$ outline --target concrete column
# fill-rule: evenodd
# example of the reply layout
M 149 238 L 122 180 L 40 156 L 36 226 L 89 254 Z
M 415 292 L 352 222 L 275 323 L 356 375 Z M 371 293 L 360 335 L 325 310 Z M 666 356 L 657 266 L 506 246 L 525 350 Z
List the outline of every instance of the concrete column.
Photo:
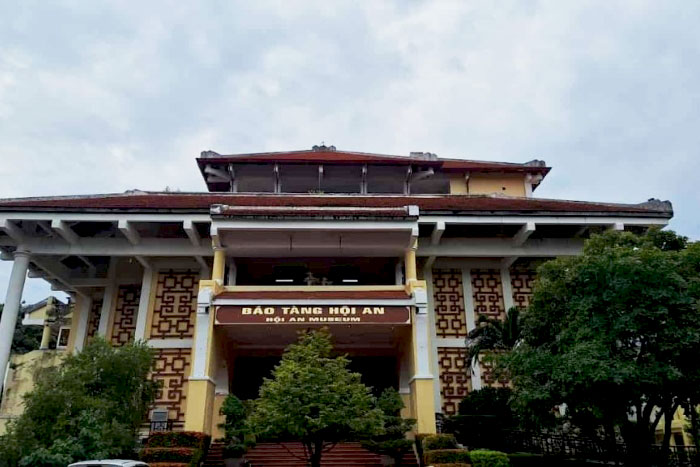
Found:
M 407 285 L 412 281 L 418 280 L 417 279 L 416 250 L 417 250 L 418 243 L 417 239 L 414 239 L 411 244 L 410 248 L 406 250 L 405 257 L 405 277 Z
M 116 281 L 117 257 L 111 257 L 107 276 L 108 282 L 105 288 L 103 301 L 97 333 L 101 336 L 107 338 L 106 334 L 108 330 L 113 304 L 116 297 L 118 287 Z
M 91 296 L 87 295 L 81 295 L 77 301 L 76 306 L 76 312 L 74 312 L 74 317 L 77 312 L 77 326 L 74 326 L 75 332 L 75 336 L 73 342 L 73 352 L 76 353 L 82 351 L 86 342 L 86 338 L 88 322 L 93 300 Z
M 226 261 L 225 250 L 218 248 L 214 248 L 214 258 L 212 270 L 212 279 L 220 285 L 223 285 L 224 278 L 225 272 L 225 265 Z
M 140 294 L 139 305 L 135 329 L 135 340 L 141 340 L 145 339 L 146 327 L 151 299 L 151 294 L 155 272 L 151 267 L 145 267 L 143 272 L 141 292 Z
M 46 321 L 45 321 L 43 326 L 41 343 L 40 344 L 40 350 L 45 350 L 49 349 L 50 340 L 51 336 L 51 329 L 50 324 Z
M 2 316 L 0 319 L 0 373 L 4 374 L 8 364 L 15 327 L 20 309 L 22 294 L 29 263 L 30 256 L 28 252 L 20 250 L 14 253 L 14 260 L 6 295 Z M 0 386 L 0 394 L 4 387 Z

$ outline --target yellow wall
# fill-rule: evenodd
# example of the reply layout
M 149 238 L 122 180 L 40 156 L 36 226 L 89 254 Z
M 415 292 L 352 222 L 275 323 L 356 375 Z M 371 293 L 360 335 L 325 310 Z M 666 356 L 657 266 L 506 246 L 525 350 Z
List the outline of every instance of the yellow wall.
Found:
M 468 194 L 489 194 L 498 193 L 512 196 L 525 197 L 524 175 L 496 174 L 492 175 L 482 174 L 473 174 L 469 176 L 468 185 Z
M 33 389 L 34 385 L 34 373 L 36 369 L 43 368 L 47 368 L 58 365 L 66 353 L 61 350 L 36 350 L 22 355 L 13 355 L 10 360 L 10 369 L 7 380 L 7 386 L 4 391 L 2 401 L 0 404 L 0 435 L 5 432 L 5 425 L 7 421 L 20 415 L 24 409 L 22 396 Z
M 452 173 L 454 174 L 449 174 L 450 194 L 468 194 L 468 189 L 465 174 L 461 173 Z

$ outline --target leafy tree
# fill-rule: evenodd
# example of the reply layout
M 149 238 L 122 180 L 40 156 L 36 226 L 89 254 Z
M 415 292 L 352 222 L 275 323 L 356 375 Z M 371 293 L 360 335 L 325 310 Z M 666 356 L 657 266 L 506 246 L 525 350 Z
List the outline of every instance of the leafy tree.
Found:
M 250 422 L 253 429 L 258 436 L 269 439 L 299 439 L 305 448 L 306 461 L 313 467 L 319 467 L 323 452 L 329 450 L 335 443 L 349 438 L 370 436 L 381 431 L 382 413 L 375 405 L 370 389 L 360 382 L 360 374 L 348 371 L 349 360 L 344 356 L 333 356 L 332 341 L 326 329 L 301 333 L 298 342 L 287 347 L 280 362 L 273 371 L 272 378 L 265 378 L 260 390 L 260 397 L 256 400 Z
M 369 451 L 384 455 L 390 456 L 393 460 L 395 466 L 400 466 L 404 456 L 412 447 L 413 441 L 406 439 L 406 433 L 412 429 L 416 423 L 416 419 L 406 419 L 402 418 L 400 412 L 404 408 L 404 404 L 398 392 L 392 388 L 386 388 L 377 399 L 376 406 L 382 412 L 384 420 L 383 428 L 383 433 L 373 437 L 361 444 Z
M 654 432 L 663 414 L 668 421 L 680 405 L 693 407 L 700 402 L 700 367 L 697 363 L 700 347 L 700 246 L 672 233 L 654 230 L 641 237 L 628 233 L 610 232 L 590 238 L 581 256 L 553 260 L 540 267 L 531 305 L 523 317 L 522 343 L 502 358 L 514 385 L 514 404 L 535 423 L 541 423 L 555 405 L 565 404 L 573 421 L 585 421 L 592 427 L 601 427 L 613 450 L 617 435 L 622 434 L 633 452 L 639 453 L 638 465 L 645 465 L 648 446 L 654 442 Z
M 515 306 L 507 310 L 505 319 L 491 318 L 484 316 L 480 316 L 476 328 L 469 333 L 466 339 L 466 356 L 468 372 L 478 363 L 479 355 L 485 351 L 510 351 L 517 345 L 521 337 L 522 327 L 520 319 L 521 315 L 519 307 Z
M 133 455 L 139 426 L 146 417 L 149 405 L 153 402 L 157 385 L 148 379 L 153 361 L 152 350 L 144 343 L 134 343 L 116 348 L 111 347 L 104 339 L 96 338 L 81 353 L 67 356 L 61 366 L 41 370 L 35 376 L 35 389 L 25 396 L 25 411 L 18 419 L 10 424 L 7 434 L 0 438 L 0 466 L 63 467 L 69 463 L 90 458 L 104 458 Z

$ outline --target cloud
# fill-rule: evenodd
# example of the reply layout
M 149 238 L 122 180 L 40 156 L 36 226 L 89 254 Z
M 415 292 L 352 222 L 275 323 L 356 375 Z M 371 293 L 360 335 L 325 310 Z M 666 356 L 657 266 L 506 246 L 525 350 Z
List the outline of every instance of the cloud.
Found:
M 433 151 L 442 156 L 514 161 L 543 158 L 555 168 L 535 194 L 547 197 L 633 202 L 655 197 L 672 200 L 677 211 L 671 227 L 694 238 L 700 238 L 698 133 L 700 100 L 700 32 L 696 26 L 700 3 L 689 1 L 591 1 L 422 2 L 397 0 L 380 2 L 316 1 L 198 2 L 153 1 L 148 3 L 51 1 L 6 5 L 0 18 L 0 188 L 1 197 L 125 191 L 134 188 L 158 190 L 167 186 L 188 190 L 205 190 L 193 160 L 201 150 L 212 149 L 224 153 L 308 148 L 323 141 L 343 149 L 406 154 L 414 150 Z M 47 288 L 27 286 L 27 298 L 41 299 Z M 8 263 L 0 265 L 0 299 L 5 287 Z

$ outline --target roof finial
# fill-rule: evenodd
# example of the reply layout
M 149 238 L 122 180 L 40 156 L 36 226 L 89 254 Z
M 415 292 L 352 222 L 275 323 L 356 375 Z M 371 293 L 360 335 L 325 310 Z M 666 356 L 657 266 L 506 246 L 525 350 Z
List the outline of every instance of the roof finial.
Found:
M 336 147 L 332 145 L 331 146 L 327 146 L 325 145 L 325 141 L 321 141 L 321 145 L 316 145 L 312 146 L 312 150 L 315 151 L 335 151 Z

